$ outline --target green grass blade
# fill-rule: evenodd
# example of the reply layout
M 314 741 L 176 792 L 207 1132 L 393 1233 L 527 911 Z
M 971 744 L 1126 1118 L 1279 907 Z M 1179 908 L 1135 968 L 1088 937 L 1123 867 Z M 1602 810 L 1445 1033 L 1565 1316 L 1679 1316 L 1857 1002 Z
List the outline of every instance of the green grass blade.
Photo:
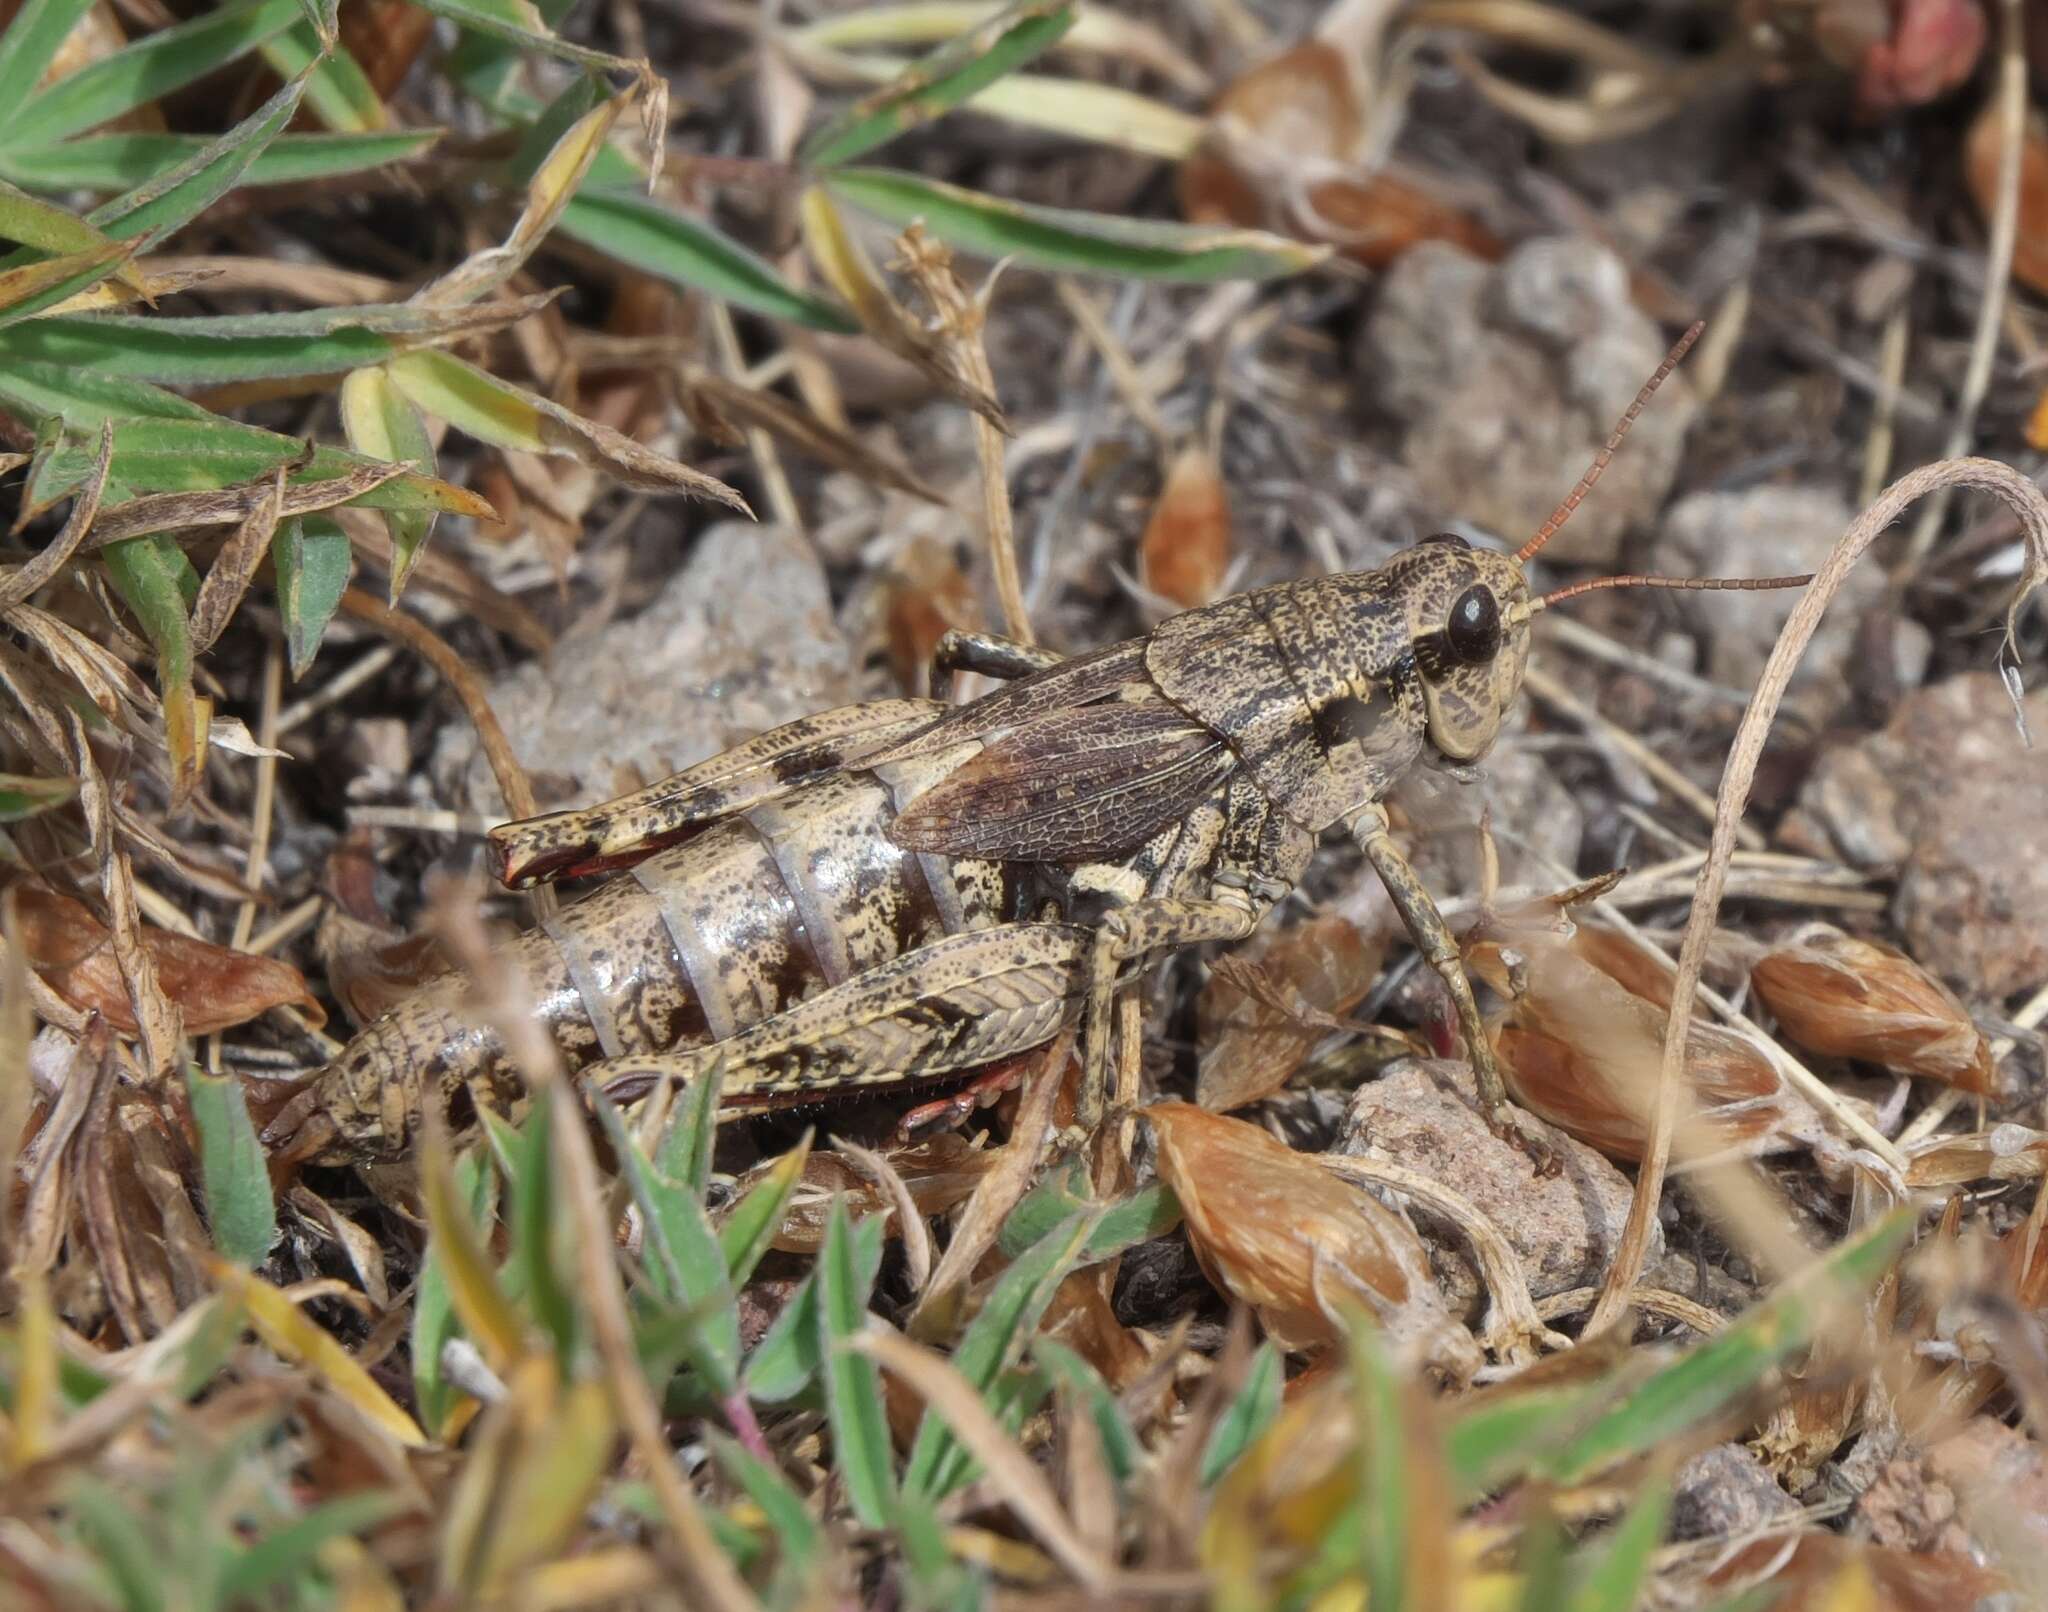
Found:
M 660 1173 L 694 1195 L 700 1204 L 709 1185 L 718 1119 L 724 1067 L 715 1063 L 710 1072 L 675 1095 L 667 1129 L 655 1154 Z
M 129 189 L 169 167 L 189 161 L 211 143 L 198 136 L 125 131 L 87 136 L 61 144 L 0 152 L 0 176 L 32 191 L 63 192 L 79 189 L 109 192 Z M 363 134 L 281 134 L 257 155 L 241 178 L 243 187 L 302 183 L 366 171 L 418 158 L 443 136 L 440 129 L 417 129 Z M 308 88 L 308 99 L 319 81 L 315 78 Z
M 1569 1603 L 1570 1612 L 1633 1612 L 1642 1604 L 1669 1514 L 1672 1488 L 1668 1478 L 1660 1474 L 1639 1493 Z
M 199 491 L 246 485 L 305 458 L 305 442 L 218 416 L 185 398 L 150 383 L 20 359 L 0 366 L 0 405 L 53 432 L 31 475 L 31 493 L 37 508 L 66 495 L 94 471 L 94 448 L 88 445 L 104 420 L 115 424 L 115 452 L 110 479 L 128 493 Z M 352 501 L 355 506 L 376 509 L 433 509 L 478 515 L 489 508 L 472 495 L 429 476 L 409 475 L 394 479 Z M 375 461 L 339 449 L 320 447 L 290 479 L 293 484 L 334 477 Z M 53 424 L 67 420 L 72 429 L 59 441 Z M 110 518 L 118 504 L 102 509 L 102 521 Z
M 806 1277 L 749 1356 L 742 1377 L 748 1397 L 763 1403 L 784 1403 L 802 1393 L 816 1377 L 823 1358 L 816 1271 Z M 871 1216 L 853 1228 L 855 1283 L 863 1291 L 871 1291 L 878 1274 L 885 1245 L 885 1217 Z
M 1280 1356 L 1268 1339 L 1255 1350 L 1245 1381 L 1212 1429 L 1201 1458 L 1198 1481 L 1204 1488 L 1213 1484 L 1238 1461 L 1247 1447 L 1269 1426 L 1280 1411 L 1284 1376 Z
M 89 368 L 98 375 L 185 386 L 218 385 L 247 380 L 328 375 L 378 363 L 420 343 L 444 339 L 468 328 L 486 329 L 500 320 L 464 317 L 479 310 L 437 309 L 398 304 L 309 309 L 289 313 L 171 318 L 113 314 L 50 316 L 0 331 L 0 360 Z M 411 455 L 385 454 L 358 442 L 359 451 L 418 463 Z M 509 322 L 526 303 L 507 305 L 504 322 Z
M 1447 1461 L 1454 1497 L 1460 1503 L 1470 1503 L 1533 1467 L 1585 1425 L 1590 1410 L 1603 1394 L 1603 1384 L 1592 1383 L 1521 1390 L 1510 1384 L 1489 1392 L 1475 1403 L 1456 1407 L 1447 1434 Z
M 43 88 L 9 113 L 7 144 L 18 146 L 51 143 L 109 121 L 203 77 L 288 28 L 304 16 L 299 0 L 255 0 L 249 4 L 227 7 L 152 34 Z
M 523 1295 L 528 1308 L 552 1341 L 557 1364 L 565 1378 L 574 1368 L 580 1324 L 570 1285 L 563 1272 L 575 1256 L 564 1244 L 572 1229 L 556 1188 L 554 1155 L 552 1149 L 552 1104 L 538 1101 L 513 1142 L 519 1160 L 509 1195 L 511 1251 L 504 1273 L 510 1287 Z
M 164 1612 L 166 1591 L 174 1581 L 165 1572 L 164 1544 L 149 1532 L 113 1488 L 97 1479 L 85 1478 L 74 1485 L 68 1497 L 74 1527 L 82 1543 L 96 1556 L 124 1612 Z
M 801 1180 L 811 1151 L 813 1133 L 807 1129 L 797 1146 L 782 1155 L 769 1172 L 728 1213 L 719 1228 L 719 1240 L 726 1259 L 728 1279 L 735 1291 L 742 1287 L 769 1250 L 789 1202 Z
M 391 1491 L 370 1490 L 341 1496 L 325 1502 L 271 1532 L 227 1561 L 218 1585 L 221 1606 L 257 1601 L 289 1583 L 303 1585 L 319 1576 L 317 1557 L 329 1542 L 361 1533 L 407 1508 L 407 1502 Z
M 906 173 L 874 168 L 835 169 L 820 180 L 835 197 L 900 227 L 921 219 L 932 234 L 959 248 L 993 258 L 1009 257 L 1046 270 L 1185 282 L 1270 278 L 1299 272 L 1325 259 L 1329 251 L 1261 231 L 1133 219 L 1008 201 Z
M 1542 1464 L 1545 1474 L 1562 1484 L 1574 1483 L 1617 1462 L 1645 1454 L 1724 1411 L 1756 1386 L 1765 1375 L 1808 1344 L 1821 1324 L 1837 1307 L 1867 1293 L 1889 1267 L 1912 1231 L 1913 1213 L 1901 1209 L 1832 1251 L 1812 1269 L 1636 1387 L 1617 1406 L 1591 1424 Z
M 613 1105 L 604 1101 L 598 1109 L 633 1198 L 642 1213 L 646 1243 L 644 1262 L 648 1289 L 664 1307 L 689 1314 L 687 1354 L 721 1395 L 731 1393 L 737 1381 L 741 1353 L 738 1308 L 723 1249 L 709 1223 L 699 1192 L 668 1176 L 648 1159 Z
M 344 432 L 353 450 L 373 458 L 412 464 L 427 475 L 438 469 L 434 444 L 424 416 L 413 402 L 398 391 L 385 368 L 356 369 L 342 384 L 339 401 Z M 394 547 L 390 578 L 390 599 L 395 604 L 433 529 L 436 515 L 431 511 L 389 511 L 383 516 Z
M 578 76 L 529 124 L 501 179 L 507 190 L 529 185 L 559 141 L 583 118 L 596 109 L 606 97 L 606 86 L 595 75 L 583 74 Z
M 1095 1216 L 1083 1213 L 1057 1227 L 1004 1271 L 954 1349 L 951 1363 L 985 1399 L 992 1393 L 1000 1374 L 1020 1358 L 1059 1285 L 1074 1266 L 1094 1229 Z M 904 1491 L 936 1501 L 968 1481 L 976 1467 L 937 1411 L 926 1409 L 904 1470 Z
M 637 193 L 592 183 L 568 203 L 557 225 L 564 233 L 623 264 L 687 289 L 701 291 L 740 307 L 806 327 L 846 334 L 858 332 L 858 322 L 835 304 L 789 285 L 769 264 L 704 222 Z M 601 168 L 593 166 L 593 180 L 600 178 Z
M 265 1154 L 247 1109 L 241 1082 L 233 1076 L 212 1077 L 195 1065 L 187 1065 L 187 1091 L 200 1143 L 200 1161 L 208 1218 L 217 1250 L 226 1258 L 251 1269 L 262 1263 L 276 1234 L 277 1225 Z
M 539 9 L 527 0 L 414 0 L 425 10 L 496 38 L 598 71 L 633 71 L 633 64 L 625 59 L 573 44 L 554 33 Z
M 347 535 L 337 523 L 325 516 L 306 516 L 281 523 L 272 540 L 272 558 L 279 608 L 283 617 L 290 670 L 295 681 L 310 667 L 353 572 L 353 552 Z
M 26 0 L 9 24 L 0 31 L 0 107 L 18 107 L 32 94 L 66 39 L 91 6 L 92 0 Z M 9 143 L 12 130 L 0 131 L 0 143 Z
M 288 82 L 255 112 L 182 163 L 97 208 L 88 219 L 114 239 L 135 242 L 138 250 L 146 249 L 193 219 L 239 183 L 260 152 L 289 124 L 303 96 L 307 80 L 303 77 Z
M 102 251 L 114 245 L 114 238 L 61 206 L 36 198 L 10 184 L 0 183 L 0 239 L 13 241 L 42 253 L 55 255 Z
M 1006 1255 L 1014 1259 L 1072 1215 L 1097 1208 L 1086 1186 L 1085 1172 L 1072 1160 L 1067 1168 L 1051 1170 L 1006 1217 L 997 1244 Z M 1181 1219 L 1180 1207 L 1171 1189 L 1158 1182 L 1102 1209 L 1079 1263 L 1084 1265 L 1106 1259 L 1131 1246 L 1171 1232 Z
M 880 91 L 864 98 L 815 133 L 799 150 L 799 160 L 812 167 L 823 167 L 851 161 L 914 126 L 933 118 L 1048 50 L 1074 25 L 1078 12 L 1073 0 L 1020 0 L 920 59 Z
M 267 41 L 261 49 L 265 59 L 280 78 L 288 80 L 312 70 L 305 104 L 324 128 L 338 133 L 365 134 L 389 129 L 389 114 L 359 62 L 338 42 L 324 44 L 315 26 L 304 22 Z
M 710 1451 L 723 1472 L 759 1508 L 777 1543 L 776 1587 L 769 1597 L 771 1604 L 797 1604 L 805 1590 L 813 1586 L 824 1558 L 825 1536 L 820 1524 L 812 1517 L 803 1498 L 783 1474 L 716 1429 L 705 1430 Z
M 12 823 L 32 817 L 75 798 L 78 786 L 76 780 L 0 773 L 0 823 Z
M 834 1197 L 816 1270 L 819 1349 L 829 1425 L 832 1431 L 835 1469 L 855 1516 L 870 1529 L 887 1525 L 894 1505 L 893 1459 L 877 1364 L 846 1345 L 865 1326 L 870 1285 L 863 1279 L 843 1198 Z
M 1109 1471 L 1120 1486 L 1128 1484 L 1138 1472 L 1144 1452 L 1114 1393 L 1093 1366 L 1070 1347 L 1050 1337 L 1039 1337 L 1032 1342 L 1032 1360 L 1051 1378 L 1057 1388 L 1082 1402 L 1095 1424 Z
M 1369 1321 L 1354 1316 L 1347 1338 L 1358 1439 L 1361 1568 L 1367 1587 L 1367 1599 L 1374 1612 L 1402 1612 L 1408 1587 L 1407 1540 L 1410 1520 L 1402 1464 L 1408 1420 L 1402 1403 L 1404 1388 Z

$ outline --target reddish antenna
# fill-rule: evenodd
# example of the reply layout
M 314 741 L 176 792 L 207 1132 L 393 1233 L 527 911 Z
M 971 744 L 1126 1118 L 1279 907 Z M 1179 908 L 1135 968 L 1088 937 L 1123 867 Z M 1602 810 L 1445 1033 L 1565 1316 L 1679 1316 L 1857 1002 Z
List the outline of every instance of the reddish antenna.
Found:
M 1659 387 L 1683 359 L 1704 330 L 1704 321 L 1696 321 L 1680 338 L 1622 416 L 1607 441 L 1577 484 L 1538 531 L 1513 557 L 1519 563 L 1524 563 L 1536 554 L 1566 522 L 1599 479 L 1635 421 Z
M 1533 599 L 1527 609 L 1532 614 L 1568 599 L 1591 592 L 1618 588 L 1639 587 L 1694 591 L 1763 591 L 1804 586 L 1812 581 L 1812 573 L 1798 575 L 1758 578 L 1673 578 L 1632 574 L 1601 577 L 1577 582 Z

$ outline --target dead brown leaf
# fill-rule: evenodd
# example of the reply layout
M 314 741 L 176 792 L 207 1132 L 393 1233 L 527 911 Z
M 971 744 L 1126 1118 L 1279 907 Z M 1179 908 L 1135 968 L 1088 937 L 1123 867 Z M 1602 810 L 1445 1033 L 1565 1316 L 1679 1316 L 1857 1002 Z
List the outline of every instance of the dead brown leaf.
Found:
M 295 1006 L 320 1025 L 325 1013 L 297 969 L 279 960 L 240 952 L 143 924 L 139 934 L 166 998 L 180 1010 L 188 1034 L 208 1034 L 246 1022 L 279 1005 Z M 113 935 L 81 902 L 44 890 L 21 886 L 15 893 L 22 945 L 33 968 L 67 1001 L 84 1010 L 98 1012 L 122 1034 L 137 1035 L 139 1027 L 116 957 Z

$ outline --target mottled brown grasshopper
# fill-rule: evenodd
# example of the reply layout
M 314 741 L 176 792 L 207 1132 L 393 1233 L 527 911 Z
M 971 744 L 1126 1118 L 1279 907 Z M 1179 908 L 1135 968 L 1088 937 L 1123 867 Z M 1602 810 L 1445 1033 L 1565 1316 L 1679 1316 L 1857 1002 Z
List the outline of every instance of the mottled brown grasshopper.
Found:
M 1763 588 L 1799 585 L 1806 577 L 1731 581 L 1612 577 L 1533 597 L 1522 570 L 1591 488 L 1635 417 L 1696 336 L 1696 326 L 1643 389 L 1594 463 L 1544 527 L 1513 556 L 1438 535 L 1375 570 L 1271 586 L 1171 618 L 1142 638 L 1069 659 L 996 637 L 952 634 L 939 651 L 939 671 L 974 670 L 1008 685 L 965 706 L 902 699 L 855 705 L 793 723 L 618 801 L 507 825 L 490 836 L 496 873 L 511 888 L 608 868 L 629 870 L 518 940 L 514 959 L 568 1065 L 621 1099 L 720 1067 L 726 1112 L 743 1114 L 864 1087 L 958 1075 L 1046 1044 L 1078 1018 L 1089 1053 L 1081 1123 L 1101 1117 L 1113 997 L 1124 969 L 1177 947 L 1243 940 L 1304 875 L 1318 834 L 1341 823 L 1369 859 L 1450 996 L 1494 1123 L 1512 1115 L 1453 937 L 1391 835 L 1382 796 L 1418 760 L 1462 773 L 1489 751 L 1521 684 L 1534 616 L 1560 599 L 1597 587 Z M 523 1094 L 500 1042 L 464 1016 L 460 978 L 434 980 L 367 1028 L 278 1115 L 267 1135 L 296 1156 L 339 1161 L 400 1154 L 429 1090 L 505 1105 Z

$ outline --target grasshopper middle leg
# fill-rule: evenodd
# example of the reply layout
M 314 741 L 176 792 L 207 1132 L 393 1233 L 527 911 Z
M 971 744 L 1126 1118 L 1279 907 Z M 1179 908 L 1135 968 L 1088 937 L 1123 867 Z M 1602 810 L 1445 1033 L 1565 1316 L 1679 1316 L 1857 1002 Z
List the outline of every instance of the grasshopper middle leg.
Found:
M 1527 1129 L 1511 1104 L 1458 947 L 1431 895 L 1390 836 L 1388 815 L 1382 805 L 1374 801 L 1348 819 L 1349 830 L 1382 881 L 1418 950 L 1442 981 L 1453 1003 L 1490 1126 L 1548 1164 L 1548 1140 Z

